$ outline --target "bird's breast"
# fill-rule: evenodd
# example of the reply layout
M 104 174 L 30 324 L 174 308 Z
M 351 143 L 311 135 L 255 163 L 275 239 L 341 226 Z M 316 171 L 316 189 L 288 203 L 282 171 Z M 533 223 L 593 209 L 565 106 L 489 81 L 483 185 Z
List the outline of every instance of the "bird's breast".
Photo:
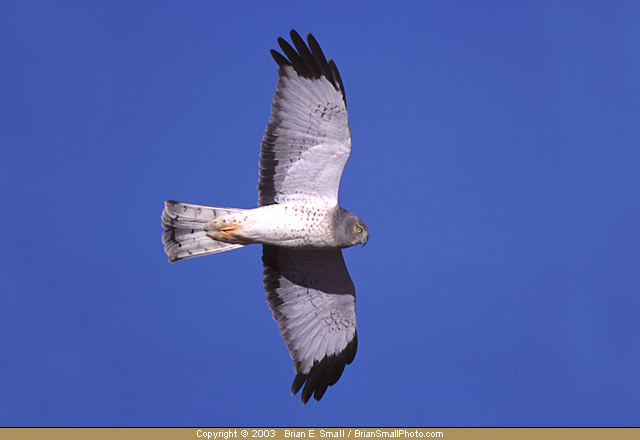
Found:
M 239 226 L 233 233 L 240 236 L 244 239 L 254 243 L 268 244 L 286 247 L 335 247 L 336 243 L 331 230 L 331 223 L 328 216 L 331 207 L 323 205 L 297 204 L 279 204 L 266 206 L 247 211 L 241 215 L 242 221 L 238 222 Z

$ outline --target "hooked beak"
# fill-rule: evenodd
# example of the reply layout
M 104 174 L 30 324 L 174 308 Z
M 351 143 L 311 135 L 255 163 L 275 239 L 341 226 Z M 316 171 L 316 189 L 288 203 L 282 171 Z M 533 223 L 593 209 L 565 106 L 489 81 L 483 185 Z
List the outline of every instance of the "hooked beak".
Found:
M 361 247 L 364 247 L 366 244 L 368 240 L 369 236 L 368 231 L 364 234 L 360 242 L 361 243 Z

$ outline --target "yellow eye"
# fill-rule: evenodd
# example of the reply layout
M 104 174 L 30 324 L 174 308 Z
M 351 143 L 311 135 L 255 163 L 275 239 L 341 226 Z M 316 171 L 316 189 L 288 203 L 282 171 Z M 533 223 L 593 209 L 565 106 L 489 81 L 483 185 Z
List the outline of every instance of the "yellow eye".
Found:
M 363 231 L 364 230 L 360 227 L 356 227 L 357 234 L 358 233 L 362 233 Z

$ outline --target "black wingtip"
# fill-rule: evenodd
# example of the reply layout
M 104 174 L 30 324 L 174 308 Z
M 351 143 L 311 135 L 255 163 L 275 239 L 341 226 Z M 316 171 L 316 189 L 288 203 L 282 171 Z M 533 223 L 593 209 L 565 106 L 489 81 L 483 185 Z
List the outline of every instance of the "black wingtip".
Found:
M 293 40 L 297 38 L 297 39 L 301 39 L 300 35 L 299 34 L 295 29 L 291 29 L 289 33 L 289 35 L 291 38 Z
M 343 372 L 346 365 L 350 364 L 354 360 L 358 343 L 357 330 L 353 338 L 344 349 L 340 353 L 328 356 L 319 361 L 315 362 L 308 374 L 298 373 L 294 378 L 291 389 L 292 395 L 296 395 L 302 387 L 301 399 L 302 403 L 306 404 L 312 395 L 317 402 L 321 400 L 329 386 L 336 384 Z
M 307 40 L 306 42 L 294 28 L 289 33 L 293 46 L 281 37 L 276 40 L 282 51 L 283 54 L 271 49 L 271 54 L 279 67 L 290 66 L 301 76 L 312 79 L 326 78 L 343 97 L 346 104 L 344 88 L 343 84 L 335 64 L 332 59 L 327 60 L 321 48 L 316 39 L 311 33 L 307 34 Z
M 270 52 L 271 55 L 279 67 L 287 66 L 291 65 L 287 59 L 285 57 L 275 50 L 271 49 Z
M 291 389 L 291 393 L 292 395 L 296 395 L 306 381 L 308 377 L 308 375 L 304 374 L 297 374 L 292 384 Z M 308 397 L 306 400 L 302 397 L 302 404 L 306 404 L 308 400 Z

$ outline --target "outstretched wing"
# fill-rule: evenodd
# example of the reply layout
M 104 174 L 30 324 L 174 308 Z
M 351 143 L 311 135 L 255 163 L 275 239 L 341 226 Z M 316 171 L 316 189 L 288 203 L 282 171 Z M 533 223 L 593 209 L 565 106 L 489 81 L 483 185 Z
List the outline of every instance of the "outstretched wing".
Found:
M 292 385 L 292 394 L 296 394 L 304 384 L 301 396 L 303 404 L 313 395 L 316 400 L 320 400 L 327 388 L 338 381 L 346 365 L 354 361 L 357 345 L 357 333 L 355 311 L 355 289 L 344 262 L 340 249 L 305 250 L 264 245 L 263 249 L 264 283 L 267 294 L 267 301 L 294 362 L 294 370 L 297 374 Z
M 261 145 L 259 189 L 259 206 L 313 198 L 319 198 L 336 205 L 340 179 L 351 150 L 351 142 L 343 83 L 333 60 L 327 61 L 315 38 L 310 33 L 307 38 L 308 47 L 300 36 L 293 29 L 290 34 L 294 47 L 281 38 L 277 40 L 285 56 L 272 49 L 271 54 L 279 66 L 277 88 L 271 110 L 271 116 Z

